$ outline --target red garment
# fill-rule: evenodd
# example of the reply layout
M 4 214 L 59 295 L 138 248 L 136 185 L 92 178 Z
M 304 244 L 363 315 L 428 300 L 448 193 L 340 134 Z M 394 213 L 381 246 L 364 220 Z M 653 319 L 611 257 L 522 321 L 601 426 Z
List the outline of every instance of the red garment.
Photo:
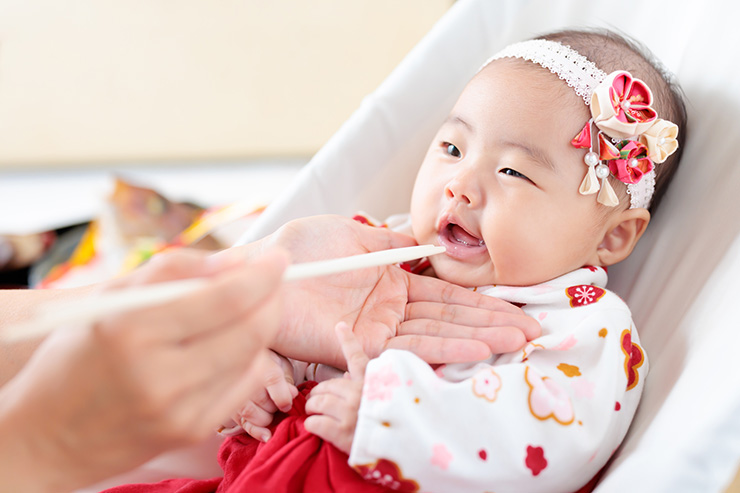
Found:
M 151 484 L 131 484 L 108 489 L 107 493 L 224 493 L 228 492 L 271 493 L 291 493 L 296 492 L 329 493 L 336 492 L 383 493 L 390 490 L 362 479 L 357 472 L 347 464 L 347 455 L 318 437 L 307 432 L 303 425 L 306 416 L 305 407 L 306 397 L 316 382 L 307 382 L 299 387 L 300 392 L 293 402 L 293 408 L 286 414 L 278 412 L 271 428 L 273 436 L 267 443 L 260 442 L 245 434 L 227 438 L 219 449 L 218 460 L 224 472 L 224 477 L 205 480 L 185 479 L 173 479 Z

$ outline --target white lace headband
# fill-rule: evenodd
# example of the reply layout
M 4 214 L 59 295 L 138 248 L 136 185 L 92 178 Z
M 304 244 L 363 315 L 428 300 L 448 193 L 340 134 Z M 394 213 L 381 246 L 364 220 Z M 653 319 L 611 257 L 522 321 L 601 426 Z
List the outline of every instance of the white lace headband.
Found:
M 649 208 L 655 187 L 654 163 L 661 163 L 677 149 L 678 127 L 671 122 L 659 119 L 652 107 L 652 93 L 646 84 L 625 71 L 617 71 L 607 74 L 586 58 L 568 46 L 554 41 L 536 39 L 509 45 L 488 60 L 481 69 L 494 60 L 502 58 L 518 58 L 530 61 L 548 69 L 573 88 L 590 108 L 592 117 L 577 136 L 570 142 L 577 147 L 590 149 L 583 159 L 588 169 L 579 189 L 580 194 L 586 195 L 598 192 L 597 202 L 614 207 L 620 202 L 608 180 L 610 175 L 625 183 L 630 197 L 630 208 Z

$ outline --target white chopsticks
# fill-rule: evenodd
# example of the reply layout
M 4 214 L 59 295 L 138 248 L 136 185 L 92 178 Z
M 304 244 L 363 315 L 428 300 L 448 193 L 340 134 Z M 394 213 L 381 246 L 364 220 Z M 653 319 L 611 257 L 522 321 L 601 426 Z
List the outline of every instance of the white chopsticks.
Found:
M 206 281 L 198 278 L 177 281 L 165 282 L 108 292 L 94 298 L 60 302 L 50 302 L 40 307 L 37 315 L 28 321 L 9 327 L 0 334 L 0 338 L 10 342 L 46 334 L 59 327 L 74 325 L 91 324 L 107 315 L 162 304 L 192 293 L 205 286 Z M 432 245 L 422 245 L 409 247 L 385 250 L 347 257 L 289 265 L 286 269 L 283 278 L 284 282 L 294 281 L 366 268 L 381 266 L 414 260 L 446 252 L 444 247 Z

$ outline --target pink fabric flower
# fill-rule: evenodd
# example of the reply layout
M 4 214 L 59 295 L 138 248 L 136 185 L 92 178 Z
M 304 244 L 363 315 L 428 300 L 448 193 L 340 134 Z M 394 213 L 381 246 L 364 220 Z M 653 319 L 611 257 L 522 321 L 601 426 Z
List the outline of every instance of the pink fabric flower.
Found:
M 628 71 L 615 71 L 608 75 L 604 81 L 596 87 L 592 96 L 590 107 L 592 116 L 598 128 L 611 137 L 624 139 L 642 134 L 656 121 L 657 115 L 652 106 L 652 94 L 648 86 L 641 80 L 633 77 Z
M 376 371 L 368 373 L 366 376 L 363 388 L 363 397 L 368 400 L 390 400 L 396 387 L 402 386 L 400 378 L 392 369 L 390 363 L 380 368 Z
M 575 416 L 573 407 L 568 394 L 557 382 L 550 378 L 542 376 L 535 370 L 530 367 L 526 367 L 524 378 L 530 389 L 528 400 L 531 414 L 540 420 L 546 420 L 551 418 L 560 424 L 567 426 L 574 422 Z
M 621 181 L 627 184 L 632 184 L 637 183 L 642 179 L 643 175 L 653 170 L 654 166 L 652 161 L 647 155 L 647 148 L 642 144 L 636 141 L 629 141 L 620 150 L 620 159 L 609 161 L 609 167 L 612 174 Z
M 474 395 L 481 397 L 491 402 L 495 401 L 502 384 L 500 376 L 491 368 L 487 368 L 476 373 L 472 380 Z
M 447 470 L 451 461 L 452 461 L 453 457 L 452 455 L 444 444 L 435 444 L 432 448 L 431 464 L 440 468 L 443 470 Z

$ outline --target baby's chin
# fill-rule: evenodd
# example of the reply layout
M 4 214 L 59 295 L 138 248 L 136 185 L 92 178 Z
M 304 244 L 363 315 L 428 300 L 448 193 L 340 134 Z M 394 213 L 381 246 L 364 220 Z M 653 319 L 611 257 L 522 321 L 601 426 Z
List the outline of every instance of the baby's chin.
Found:
M 468 266 L 452 260 L 448 258 L 438 258 L 444 255 L 441 255 L 436 258 L 432 257 L 430 261 L 432 265 L 432 273 L 427 273 L 442 280 L 464 287 L 469 288 L 497 284 L 492 266 L 483 267 L 481 266 Z

